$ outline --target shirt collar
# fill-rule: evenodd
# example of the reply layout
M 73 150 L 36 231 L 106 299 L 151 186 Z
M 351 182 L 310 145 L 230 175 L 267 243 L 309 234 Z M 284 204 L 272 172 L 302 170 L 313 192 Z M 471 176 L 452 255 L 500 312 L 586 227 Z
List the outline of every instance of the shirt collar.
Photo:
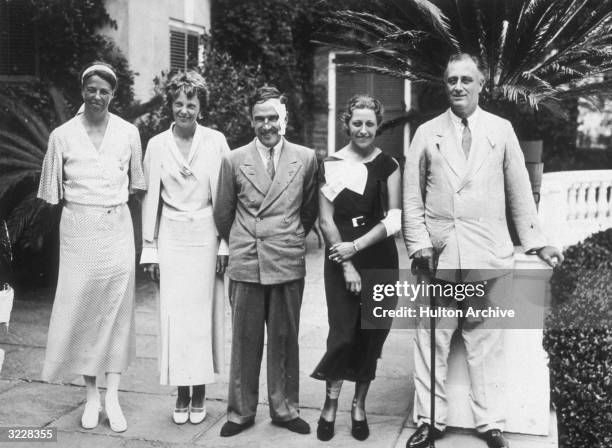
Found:
M 481 110 L 479 106 L 477 106 L 474 112 L 467 118 L 468 122 L 468 126 L 472 129 L 477 121 Z M 449 108 L 450 118 L 453 124 L 457 127 L 462 127 L 462 119 L 458 116 Z
M 262 144 L 260 140 L 256 137 L 255 138 L 255 144 L 257 149 L 259 153 L 266 157 L 269 157 L 269 152 L 270 148 Z M 274 152 L 275 156 L 279 155 L 284 143 L 284 137 L 281 136 L 281 138 L 279 142 L 274 146 Z

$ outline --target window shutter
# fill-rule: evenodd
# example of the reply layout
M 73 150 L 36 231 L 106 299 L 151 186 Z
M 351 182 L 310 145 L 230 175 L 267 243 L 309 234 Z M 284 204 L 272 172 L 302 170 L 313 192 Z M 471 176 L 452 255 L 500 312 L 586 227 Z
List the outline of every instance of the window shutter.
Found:
M 336 151 L 348 144 L 349 139 L 342 123 L 342 115 L 345 111 L 348 100 L 354 95 L 358 93 L 368 93 L 368 75 L 364 73 L 358 72 L 348 67 L 337 65 L 336 72 L 336 109 L 337 113 L 336 126 Z M 364 62 L 365 58 L 359 55 L 347 54 L 337 54 L 335 60 L 335 64 L 358 63 Z
M 178 31 L 174 30 L 170 30 L 170 70 L 185 70 L 185 60 L 186 50 L 185 33 Z
M 0 0 L 0 75 L 23 75 L 36 76 L 36 48 L 35 33 L 30 21 L 26 20 L 26 15 L 27 11 L 23 2 L 17 1 Z
M 381 101 L 385 107 L 384 120 L 389 121 L 402 115 L 405 109 L 404 100 L 404 79 L 377 74 L 373 74 L 373 96 Z M 403 158 L 404 130 L 404 126 L 394 126 L 396 127 L 386 129 L 382 134 L 377 137 L 376 144 L 388 154 L 399 159 Z
M 199 36 L 192 34 L 187 34 L 187 56 L 186 67 L 189 68 L 197 67 L 198 65 Z
M 192 32 L 182 31 L 174 29 L 170 29 L 170 66 L 171 70 L 185 70 L 189 68 L 197 67 L 198 63 L 200 40 L 199 35 Z

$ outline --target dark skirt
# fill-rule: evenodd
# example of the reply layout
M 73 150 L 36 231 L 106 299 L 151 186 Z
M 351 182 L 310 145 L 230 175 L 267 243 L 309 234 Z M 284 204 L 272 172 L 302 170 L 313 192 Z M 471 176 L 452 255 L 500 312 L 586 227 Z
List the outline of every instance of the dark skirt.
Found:
M 361 329 L 361 310 L 360 297 L 349 292 L 346 288 L 341 265 L 329 260 L 329 249 L 325 250 L 324 278 L 328 315 L 329 329 L 326 352 L 311 376 L 316 379 L 327 380 L 372 381 L 375 377 L 377 362 L 381 355 L 383 345 L 390 330 L 376 329 Z M 398 256 L 394 238 L 390 237 L 357 253 L 353 258 L 354 265 L 360 273 L 365 269 L 398 269 Z

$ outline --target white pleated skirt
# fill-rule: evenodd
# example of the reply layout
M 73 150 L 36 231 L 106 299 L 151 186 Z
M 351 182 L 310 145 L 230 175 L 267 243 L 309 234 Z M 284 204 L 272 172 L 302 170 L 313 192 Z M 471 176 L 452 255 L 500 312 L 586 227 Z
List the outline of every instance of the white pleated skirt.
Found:
M 46 381 L 60 380 L 75 375 L 97 376 L 108 372 L 119 373 L 124 372 L 135 355 L 134 300 L 135 287 L 134 283 L 135 253 L 132 221 L 127 204 L 122 204 L 114 207 L 88 206 L 68 203 L 63 207 L 60 225 L 60 262 L 57 288 L 50 322 L 42 377 Z
M 177 220 L 161 215 L 158 238 L 158 247 L 160 275 L 159 314 L 159 337 L 158 341 L 160 376 L 160 384 L 179 386 L 207 384 L 214 383 L 214 373 L 221 371 L 223 348 L 223 281 L 215 274 L 218 243 L 211 209 L 210 213 L 206 213 L 192 220 Z

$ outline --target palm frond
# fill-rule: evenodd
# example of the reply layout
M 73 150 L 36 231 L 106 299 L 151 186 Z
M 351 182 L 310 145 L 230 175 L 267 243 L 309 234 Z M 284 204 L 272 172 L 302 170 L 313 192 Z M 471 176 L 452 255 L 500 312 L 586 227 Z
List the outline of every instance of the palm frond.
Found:
M 22 169 L 18 170 L 15 170 L 2 175 L 2 182 L 0 182 L 0 197 L 2 197 L 14 188 L 16 188 L 20 183 L 25 181 L 29 179 L 33 181 L 37 181 L 40 175 L 40 170 L 35 170 Z
M 12 211 L 7 220 L 7 224 L 12 241 L 15 246 L 21 245 L 22 247 L 33 246 L 37 249 L 39 249 L 45 236 L 53 227 L 49 225 L 49 221 L 48 217 L 52 215 L 51 206 L 36 197 L 36 192 L 30 194 L 19 203 Z M 24 238 L 25 233 L 31 234 L 33 238 Z M 47 215 L 47 219 L 43 219 L 43 215 Z
M 459 43 L 452 33 L 448 18 L 440 9 L 438 6 L 427 0 L 412 0 L 421 14 L 421 19 L 432 26 L 436 33 L 448 43 L 456 52 L 460 51 L 461 47 Z
M 2 154 L 0 157 L 0 167 L 3 167 L 5 169 L 14 169 L 18 168 L 33 169 L 40 169 L 41 165 L 37 163 L 29 161 L 24 160 L 7 154 Z
M 0 114 L 10 115 L 15 117 L 19 122 L 28 132 L 32 137 L 35 143 L 43 147 L 46 147 L 50 132 L 49 128 L 34 110 L 21 101 L 18 101 L 4 94 L 0 93 L 0 102 L 2 102 L 2 106 L 0 109 Z
M 322 41 L 333 46 L 337 43 L 343 48 L 368 56 L 372 60 L 351 69 L 403 77 L 412 81 L 438 85 L 449 54 L 460 50 L 479 53 L 484 67 L 487 81 L 483 101 L 488 102 L 497 98 L 534 109 L 541 107 L 551 111 L 558 111 L 559 99 L 578 87 L 578 80 L 595 86 L 591 90 L 581 85 L 580 91 L 593 91 L 600 87 L 591 77 L 612 69 L 612 0 L 513 0 L 452 0 L 441 2 L 422 0 L 405 0 L 399 5 L 406 13 L 384 18 L 371 14 L 362 14 L 351 11 L 339 11 L 329 18 L 331 29 Z
M 0 130 L 0 150 L 3 151 L 5 150 L 10 151 L 14 148 L 13 150 L 19 152 L 21 156 L 27 159 L 38 162 L 42 164 L 44 153 L 42 149 L 32 143 L 19 135 L 13 132 L 2 130 Z

